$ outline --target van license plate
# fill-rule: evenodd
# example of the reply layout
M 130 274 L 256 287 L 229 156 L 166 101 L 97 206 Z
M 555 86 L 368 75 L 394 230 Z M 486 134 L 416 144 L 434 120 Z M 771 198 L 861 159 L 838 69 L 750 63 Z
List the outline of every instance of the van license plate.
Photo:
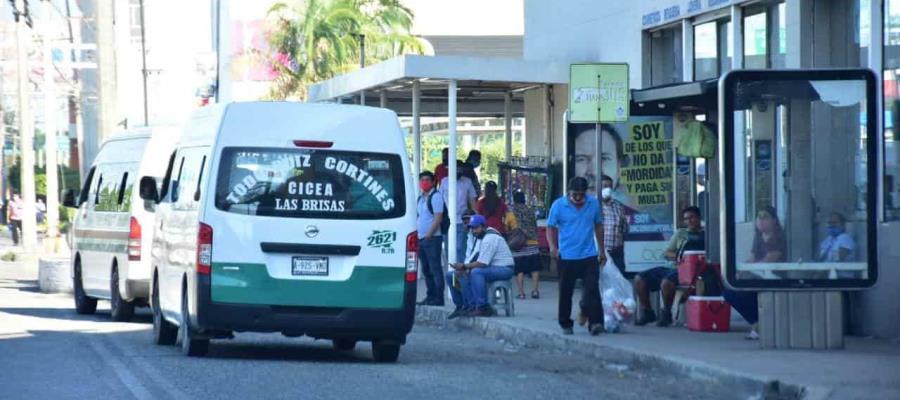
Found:
M 292 275 L 297 276 L 328 276 L 328 257 L 308 257 L 296 256 L 292 258 Z

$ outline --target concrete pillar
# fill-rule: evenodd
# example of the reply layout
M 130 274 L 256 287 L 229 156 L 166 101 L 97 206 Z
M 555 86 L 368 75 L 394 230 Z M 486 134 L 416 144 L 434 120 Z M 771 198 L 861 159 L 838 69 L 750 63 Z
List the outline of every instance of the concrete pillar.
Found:
M 682 80 L 685 82 L 691 82 L 694 78 L 693 69 L 694 71 L 694 42 L 693 25 L 691 19 L 682 19 L 682 63 L 683 67 L 682 74 Z
M 513 154 L 512 149 L 512 140 L 513 142 L 512 133 L 512 94 L 508 90 L 504 95 L 504 115 L 505 137 L 505 160 L 509 162 Z
M 379 92 L 379 107 L 382 108 L 387 108 L 387 103 L 388 105 L 387 98 L 387 92 L 383 90 Z
M 457 229 L 456 221 L 458 220 L 457 189 L 457 181 L 455 178 L 457 174 L 457 143 L 457 80 L 450 80 L 448 90 L 448 145 L 449 149 L 448 176 L 449 187 L 448 188 L 448 209 L 450 222 L 447 254 L 449 263 L 463 262 L 463 260 L 457 260 L 456 253 L 457 243 L 456 239 Z
M 412 126 L 412 131 L 414 138 L 414 163 L 416 178 L 423 171 L 422 164 L 422 147 L 421 128 L 420 105 L 420 82 L 416 80 L 413 84 L 412 95 L 412 115 L 413 119 Z

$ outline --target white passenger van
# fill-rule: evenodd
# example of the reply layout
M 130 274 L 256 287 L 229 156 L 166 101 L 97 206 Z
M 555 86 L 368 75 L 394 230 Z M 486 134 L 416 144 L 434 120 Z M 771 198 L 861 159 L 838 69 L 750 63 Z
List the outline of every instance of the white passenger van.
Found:
M 393 363 L 413 324 L 416 281 L 415 193 L 404 140 L 396 115 L 389 110 L 355 106 L 277 102 L 250 102 L 208 106 L 198 111 L 186 126 L 160 185 L 151 177 L 141 178 L 141 197 L 158 202 L 153 248 L 152 301 L 155 343 L 172 345 L 180 336 L 182 352 L 191 356 L 205 356 L 211 339 L 233 337 L 234 331 L 278 332 L 291 337 L 304 335 L 333 341 L 335 349 L 352 350 L 358 341 L 372 341 L 375 360 Z
M 117 134 L 103 144 L 83 183 L 80 192 L 68 191 L 63 195 L 65 207 L 77 208 L 71 237 L 72 259 L 71 271 L 76 312 L 89 315 L 96 311 L 98 299 L 110 300 L 112 320 L 123 321 L 131 319 L 136 305 L 145 306 L 149 297 L 151 232 L 154 224 L 154 204 L 143 201 L 135 189 L 140 176 L 162 176 L 178 131 L 175 127 L 162 127 L 138 128 Z

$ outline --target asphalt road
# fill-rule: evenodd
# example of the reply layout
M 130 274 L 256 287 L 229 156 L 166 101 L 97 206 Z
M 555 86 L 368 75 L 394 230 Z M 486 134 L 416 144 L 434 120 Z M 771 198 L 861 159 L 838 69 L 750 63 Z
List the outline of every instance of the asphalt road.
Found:
M 168 399 L 288 398 L 293 399 L 345 398 L 362 399 L 644 399 L 715 399 L 748 398 L 714 382 L 683 380 L 659 370 L 635 370 L 623 365 L 607 365 L 595 359 L 572 354 L 516 347 L 469 332 L 417 324 L 395 365 L 372 363 L 369 343 L 361 343 L 353 352 L 335 352 L 329 342 L 287 338 L 277 334 L 238 334 L 234 340 L 214 340 L 207 358 L 187 358 L 174 346 L 157 346 L 151 343 L 149 310 L 143 308 L 132 323 L 116 323 L 109 321 L 108 306 L 102 302 L 97 315 L 81 316 L 74 313 L 70 296 L 39 294 L 33 273 L 13 265 L 0 262 L 0 399 Z

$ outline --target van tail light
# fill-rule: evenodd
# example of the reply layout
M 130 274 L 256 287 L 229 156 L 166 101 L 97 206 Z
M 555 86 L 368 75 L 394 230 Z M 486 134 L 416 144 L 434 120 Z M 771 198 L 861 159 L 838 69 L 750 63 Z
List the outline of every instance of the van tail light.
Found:
M 197 273 L 203 275 L 209 275 L 211 271 L 212 248 L 213 234 L 213 230 L 211 226 L 201 222 L 199 225 L 197 241 L 197 256 L 196 265 Z
M 414 231 L 407 236 L 406 245 L 406 265 L 405 282 L 415 282 L 417 278 L 418 247 L 417 232 Z
M 302 140 L 294 140 L 293 142 L 295 146 L 299 147 L 314 148 L 330 148 L 334 145 L 332 141 L 324 141 Z
M 141 227 L 138 221 L 135 217 L 130 217 L 130 224 L 127 248 L 128 260 L 131 261 L 141 261 L 141 240 L 142 236 L 141 231 Z

